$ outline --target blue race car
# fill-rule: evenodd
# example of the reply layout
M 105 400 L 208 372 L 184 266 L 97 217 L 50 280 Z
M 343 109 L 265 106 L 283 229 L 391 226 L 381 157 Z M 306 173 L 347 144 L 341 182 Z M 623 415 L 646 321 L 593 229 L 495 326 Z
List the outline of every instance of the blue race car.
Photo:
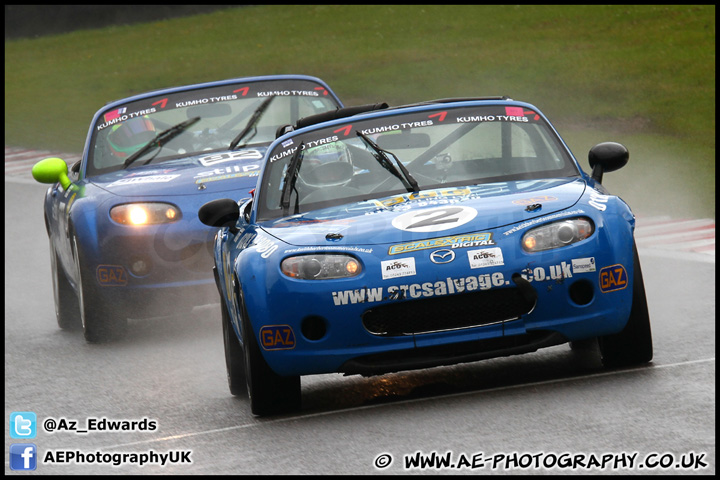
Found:
M 207 203 L 198 211 L 202 221 L 219 229 L 214 248 L 216 276 L 220 293 L 228 380 L 231 394 L 249 394 L 254 415 L 274 414 L 300 409 L 300 376 L 333 372 L 368 375 L 453 364 L 522 353 L 569 342 L 586 345 L 597 341 L 604 367 L 640 364 L 652 360 L 652 338 L 642 275 L 633 236 L 635 219 L 628 205 L 601 185 L 603 174 L 624 166 L 630 157 L 625 146 L 608 141 L 590 149 L 591 174 L 584 172 L 550 122 L 535 106 L 501 97 L 480 99 L 444 100 L 353 115 L 300 128 L 279 138 L 269 147 L 253 199 L 238 202 L 241 194 Z
M 89 130 L 82 159 L 68 171 L 67 163 L 57 158 L 44 159 L 32 168 L 35 180 L 51 184 L 44 201 L 44 219 L 49 239 L 57 322 L 62 329 L 83 328 L 87 342 L 104 342 L 120 336 L 127 328 L 127 319 L 174 315 L 203 304 L 218 303 L 212 272 L 212 243 L 215 230 L 200 223 L 197 213 L 200 206 L 212 199 L 230 196 L 249 198 L 258 178 L 268 145 L 276 138 L 278 128 L 307 116 L 338 109 L 343 104 L 322 80 L 306 76 L 280 75 L 234 79 L 155 91 L 110 103 L 95 114 Z

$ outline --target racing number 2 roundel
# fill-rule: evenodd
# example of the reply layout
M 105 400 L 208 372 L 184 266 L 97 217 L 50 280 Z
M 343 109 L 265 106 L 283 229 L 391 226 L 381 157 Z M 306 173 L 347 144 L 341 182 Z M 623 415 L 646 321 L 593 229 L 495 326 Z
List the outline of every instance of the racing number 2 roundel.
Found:
M 398 216 L 392 222 L 393 226 L 401 230 L 413 232 L 433 232 L 451 229 L 466 224 L 476 217 L 477 211 L 473 208 L 462 206 L 446 206 L 412 211 Z

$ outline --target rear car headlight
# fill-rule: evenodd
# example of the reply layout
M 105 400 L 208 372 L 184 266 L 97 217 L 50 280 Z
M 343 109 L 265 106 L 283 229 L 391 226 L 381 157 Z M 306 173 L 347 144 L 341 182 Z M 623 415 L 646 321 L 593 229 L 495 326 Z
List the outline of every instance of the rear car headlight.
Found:
M 594 223 L 588 218 L 582 217 L 554 222 L 532 229 L 523 235 L 521 242 L 523 249 L 528 252 L 537 252 L 567 246 L 585 239 L 591 236 L 594 231 Z
M 284 274 L 292 278 L 313 280 L 332 279 L 352 277 L 361 273 L 362 269 L 360 262 L 354 257 L 349 255 L 337 254 L 313 254 L 289 257 L 283 260 L 281 264 L 281 269 Z
M 170 223 L 177 221 L 181 218 L 181 213 L 179 209 L 173 205 L 159 202 L 144 202 L 142 203 L 132 203 L 114 206 L 110 211 L 110 215 L 113 221 L 123 225 L 144 225 Z

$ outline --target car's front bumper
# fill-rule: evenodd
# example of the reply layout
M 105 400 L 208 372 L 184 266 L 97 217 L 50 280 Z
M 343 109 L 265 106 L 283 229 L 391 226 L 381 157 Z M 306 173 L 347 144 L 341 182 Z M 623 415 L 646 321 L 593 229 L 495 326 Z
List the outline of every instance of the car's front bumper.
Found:
M 170 315 L 187 312 L 196 306 L 220 302 L 212 273 L 213 263 L 211 251 L 214 234 L 205 227 L 201 228 L 171 229 L 166 227 L 151 226 L 141 231 L 113 225 L 104 231 L 101 241 L 93 251 L 85 251 L 83 257 L 96 285 L 95 291 L 106 304 L 112 305 L 130 318 L 141 318 Z
M 282 375 L 300 375 L 335 372 L 372 374 L 469 361 L 533 351 L 546 346 L 616 333 L 623 329 L 629 317 L 632 301 L 632 240 L 617 243 L 612 249 L 600 239 L 564 248 L 562 252 L 543 255 L 506 255 L 505 265 L 486 270 L 448 270 L 439 277 L 437 267 L 426 270 L 433 273 L 421 275 L 422 267 L 418 262 L 418 275 L 388 280 L 361 278 L 328 282 L 291 280 L 278 275 L 271 278 L 247 277 L 243 289 L 250 319 L 266 360 L 274 371 Z M 533 305 L 514 305 L 523 302 L 518 283 L 512 278 L 518 275 L 527 280 L 537 298 Z M 363 258 L 367 271 L 378 270 L 371 259 Z M 584 263 L 589 257 L 596 264 L 591 267 Z M 623 284 L 608 284 L 609 277 Z M 468 287 L 460 292 L 460 284 Z

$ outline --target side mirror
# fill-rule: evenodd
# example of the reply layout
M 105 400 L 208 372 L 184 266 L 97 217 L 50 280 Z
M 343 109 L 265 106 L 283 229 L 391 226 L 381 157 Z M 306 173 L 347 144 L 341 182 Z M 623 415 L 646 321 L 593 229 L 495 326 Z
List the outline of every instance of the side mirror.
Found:
M 65 161 L 56 157 L 51 157 L 40 161 L 32 167 L 32 175 L 35 180 L 41 183 L 52 184 L 59 182 L 65 190 L 69 189 L 72 184 L 68 176 L 68 167 Z
M 198 210 L 198 217 L 203 224 L 213 227 L 222 227 L 229 226 L 232 233 L 236 233 L 235 224 L 240 217 L 240 210 L 236 201 L 229 199 L 216 199 L 205 204 Z
M 592 178 L 601 184 L 604 172 L 611 172 L 619 169 L 625 166 L 629 159 L 629 152 L 626 147 L 621 144 L 613 142 L 604 142 L 592 147 L 589 152 L 589 163 L 592 169 Z

